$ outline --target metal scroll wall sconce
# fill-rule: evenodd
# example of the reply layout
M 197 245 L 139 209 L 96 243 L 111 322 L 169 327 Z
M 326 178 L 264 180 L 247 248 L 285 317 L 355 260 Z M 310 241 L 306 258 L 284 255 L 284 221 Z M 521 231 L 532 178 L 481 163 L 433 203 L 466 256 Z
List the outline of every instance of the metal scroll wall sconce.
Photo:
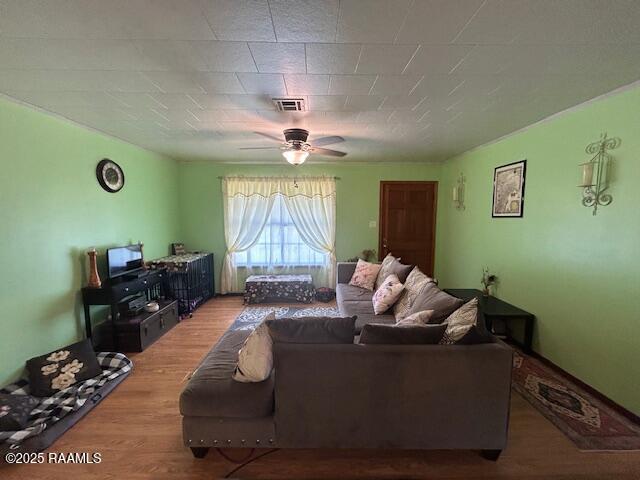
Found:
M 606 192 L 609 186 L 609 177 L 612 158 L 606 151 L 615 149 L 619 147 L 622 141 L 618 138 L 608 138 L 605 132 L 599 141 L 589 144 L 584 151 L 588 154 L 594 155 L 590 161 L 580 165 L 582 168 L 582 183 L 578 186 L 583 189 L 583 193 L 582 204 L 587 207 L 593 207 L 593 215 L 597 215 L 597 210 L 599 206 L 606 206 L 610 204 L 613 199 L 610 193 Z
M 453 188 L 452 194 L 453 204 L 456 209 L 461 211 L 465 209 L 464 201 L 465 191 L 465 182 L 466 180 L 463 174 L 461 173 L 457 180 L 457 181 Z

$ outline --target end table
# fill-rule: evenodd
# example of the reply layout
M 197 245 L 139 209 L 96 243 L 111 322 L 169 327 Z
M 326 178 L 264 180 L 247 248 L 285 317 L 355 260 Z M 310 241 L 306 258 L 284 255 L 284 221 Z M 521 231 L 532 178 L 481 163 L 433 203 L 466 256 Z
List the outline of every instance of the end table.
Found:
M 524 338 L 522 343 L 512 338 L 507 327 L 507 338 L 522 349 L 527 354 L 531 353 L 533 330 L 535 315 L 521 309 L 504 301 L 492 296 L 484 296 L 480 290 L 476 289 L 445 289 L 444 291 L 455 297 L 468 301 L 475 297 L 478 301 L 479 308 L 484 314 L 488 331 L 492 331 L 493 321 L 497 319 L 502 320 L 508 325 L 508 322 L 515 320 L 521 320 L 525 321 Z

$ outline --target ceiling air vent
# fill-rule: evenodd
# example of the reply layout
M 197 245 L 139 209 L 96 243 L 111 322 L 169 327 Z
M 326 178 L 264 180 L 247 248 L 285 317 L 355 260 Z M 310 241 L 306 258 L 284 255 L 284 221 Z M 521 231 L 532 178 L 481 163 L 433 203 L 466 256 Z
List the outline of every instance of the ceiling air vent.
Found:
M 272 98 L 273 101 L 278 111 L 305 111 L 305 106 L 303 98 Z

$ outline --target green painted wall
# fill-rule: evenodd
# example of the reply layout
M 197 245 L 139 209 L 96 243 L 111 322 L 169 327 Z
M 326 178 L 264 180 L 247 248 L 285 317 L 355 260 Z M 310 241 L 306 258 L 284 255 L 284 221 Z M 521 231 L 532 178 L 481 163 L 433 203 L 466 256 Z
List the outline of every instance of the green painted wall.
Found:
M 215 252 L 216 286 L 219 287 L 219 275 L 225 248 L 223 229 L 223 206 L 219 176 L 234 175 L 269 175 L 273 176 L 316 175 L 330 175 L 340 177 L 337 184 L 336 254 L 339 261 L 356 255 L 366 248 L 378 249 L 378 228 L 369 228 L 369 221 L 378 221 L 379 199 L 379 180 L 438 180 L 441 166 L 436 164 L 404 164 L 400 165 L 352 164 L 348 165 L 308 164 L 298 168 L 287 165 L 238 165 L 201 162 L 185 162 L 180 165 L 181 214 L 183 239 L 188 248 Z
M 82 338 L 84 330 L 79 291 L 86 281 L 85 250 L 94 245 L 103 254 L 105 247 L 143 240 L 147 258 L 167 254 L 169 243 L 177 238 L 178 226 L 177 162 L 25 107 L 0 99 L 0 264 L 2 268 L 0 354 L 0 385 L 20 374 L 26 359 Z M 115 195 L 101 189 L 95 178 L 95 166 L 104 156 L 113 159 L 124 168 L 126 179 L 124 189 Z
M 437 259 L 442 285 L 479 288 L 482 267 L 487 266 L 499 276 L 498 296 L 538 315 L 533 349 L 632 411 L 640 415 L 640 220 L 640 87 L 590 104 L 497 142 L 446 161 L 442 174 L 441 189 L 450 192 L 459 173 L 466 175 L 466 211 L 454 210 L 450 197 L 440 204 Z M 583 151 L 587 144 L 598 139 L 601 132 L 622 138 L 622 146 L 612 152 L 616 159 L 612 169 L 612 205 L 599 209 L 597 216 L 581 205 L 579 164 L 590 159 Z M 524 218 L 491 218 L 493 169 L 497 166 L 527 158 Z

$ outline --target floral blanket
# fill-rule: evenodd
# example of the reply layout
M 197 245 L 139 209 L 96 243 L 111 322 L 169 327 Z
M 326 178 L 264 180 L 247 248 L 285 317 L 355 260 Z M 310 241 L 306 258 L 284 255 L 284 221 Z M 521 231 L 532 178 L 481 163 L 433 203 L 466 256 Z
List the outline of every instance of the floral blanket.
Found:
M 204 258 L 211 254 L 207 253 L 184 253 L 177 255 L 172 255 L 152 260 L 149 262 L 152 269 L 166 268 L 170 271 L 184 272 L 188 270 L 191 263 Z
M 126 356 L 120 353 L 106 352 L 101 352 L 96 355 L 103 372 L 95 377 L 71 386 L 60 391 L 50 397 L 40 397 L 40 402 L 32 411 L 26 428 L 19 431 L 0 431 L 0 443 L 4 442 L 16 445 L 28 438 L 42 433 L 47 427 L 60 420 L 70 413 L 79 409 L 98 389 L 109 381 L 130 372 L 133 364 Z M 28 380 L 22 379 L 1 389 L 1 393 L 26 395 L 30 393 Z

